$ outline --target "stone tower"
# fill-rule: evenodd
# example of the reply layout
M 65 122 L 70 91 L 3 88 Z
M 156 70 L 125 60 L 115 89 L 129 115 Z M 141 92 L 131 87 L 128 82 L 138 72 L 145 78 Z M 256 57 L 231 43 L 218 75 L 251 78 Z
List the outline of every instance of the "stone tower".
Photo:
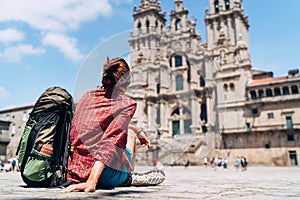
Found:
M 182 0 L 174 0 L 175 10 L 170 12 L 170 23 L 166 26 L 166 14 L 161 12 L 160 3 L 156 0 L 142 0 L 138 8 L 134 8 L 134 30 L 131 34 L 129 41 L 131 49 L 130 56 L 132 79 L 128 92 L 128 95 L 134 98 L 138 103 L 138 109 L 133 120 L 140 126 L 144 128 L 149 133 L 157 134 L 163 137 L 168 137 L 201 133 L 201 126 L 206 132 L 205 124 L 207 120 L 205 116 L 206 114 L 205 100 L 204 62 L 205 44 L 202 43 L 200 35 L 195 31 L 196 20 L 188 18 L 188 10 L 184 8 Z M 203 108 L 203 117 L 200 117 L 201 107 Z
M 249 51 L 248 31 L 249 27 L 248 17 L 244 13 L 242 5 L 242 0 L 209 0 L 209 10 L 206 10 L 205 20 L 207 32 L 207 55 L 206 72 L 206 78 L 213 80 L 210 85 L 214 90 L 213 97 L 215 100 L 214 104 L 216 105 L 214 110 L 210 110 L 209 112 L 215 113 L 217 121 L 216 128 L 223 132 L 224 127 L 231 129 L 245 128 L 245 122 L 233 123 L 235 120 L 242 119 L 244 105 L 246 98 L 246 87 L 251 78 L 251 65 Z
M 134 21 L 134 29 L 129 39 L 130 47 L 130 59 L 132 79 L 128 92 L 130 96 L 136 100 L 138 104 L 136 114 L 133 119 L 137 124 L 139 126 L 152 132 L 156 130 L 154 126 L 153 119 L 155 119 L 157 115 L 156 109 L 151 109 L 153 105 L 147 100 L 147 96 L 156 94 L 157 89 L 159 85 L 158 81 L 159 77 L 159 68 L 160 68 L 157 57 L 160 55 L 159 49 L 161 37 L 166 29 L 165 25 L 166 21 L 166 14 L 161 12 L 161 8 L 160 3 L 156 0 L 141 0 L 140 4 L 138 8 L 134 7 L 134 11 L 133 15 Z
M 165 26 L 166 18 L 165 13 L 161 13 L 161 8 L 160 3 L 156 0 L 142 0 L 138 9 L 135 6 L 133 15 L 134 21 L 134 31 L 131 36 L 130 40 L 131 44 L 131 56 L 136 57 L 134 56 L 138 56 L 139 52 L 143 51 L 145 57 L 148 57 L 149 59 L 153 59 L 151 56 L 151 51 L 156 47 L 159 42 L 159 35 L 165 31 Z

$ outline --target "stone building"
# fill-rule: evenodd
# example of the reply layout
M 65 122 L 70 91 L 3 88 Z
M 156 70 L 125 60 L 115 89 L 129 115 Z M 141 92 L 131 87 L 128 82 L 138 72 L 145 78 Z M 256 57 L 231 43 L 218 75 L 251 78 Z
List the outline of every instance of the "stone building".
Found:
M 5 160 L 7 159 L 6 154 L 7 150 L 7 146 L 10 142 L 9 132 L 10 122 L 0 120 L 0 160 Z
M 287 77 L 274 78 L 271 72 L 258 71 L 252 68 L 249 51 L 249 21 L 243 10 L 242 0 L 209 0 L 209 8 L 205 12 L 205 19 L 207 36 L 205 44 L 195 29 L 196 19 L 188 18 L 188 10 L 183 5 L 183 0 L 174 0 L 175 10 L 171 11 L 169 24 L 166 24 L 166 13 L 162 13 L 159 1 L 155 0 L 141 0 L 139 7 L 134 9 L 133 17 L 134 29 L 129 40 L 131 48 L 130 55 L 132 70 L 132 81 L 128 95 L 137 100 L 138 104 L 138 109 L 135 116 L 135 122 L 156 138 L 159 153 L 154 154 L 152 158 L 157 158 L 166 164 L 170 160 L 178 160 L 183 151 L 194 163 L 199 163 L 201 158 L 205 155 L 223 157 L 233 161 L 235 157 L 242 155 L 247 157 L 250 163 L 284 165 L 296 165 L 299 158 L 299 102 L 299 78 L 297 70 L 291 71 Z
M 158 1 L 141 1 L 139 9 L 134 8 L 134 24 L 136 28 L 129 40 L 131 48 L 130 53 L 132 72 L 132 83 L 129 89 L 129 95 L 138 100 L 138 111 L 136 115 L 139 119 L 138 124 L 147 128 L 148 133 L 155 133 L 159 131 L 161 135 L 172 136 L 184 133 L 188 134 L 197 133 L 201 133 L 200 119 L 201 105 L 206 103 L 205 96 L 205 88 L 200 77 L 204 78 L 204 71 L 205 61 L 204 56 L 205 48 L 205 44 L 201 42 L 200 36 L 195 30 L 195 19 L 188 19 L 188 10 L 182 7 L 182 1 L 176 1 L 176 10 L 171 12 L 171 21 L 168 27 L 166 27 L 166 18 L 165 13 L 161 13 L 161 8 Z M 201 120 L 205 123 L 205 120 Z
M 26 105 L 28 106 L 17 107 L 0 111 L 0 122 L 8 124 L 7 128 L 0 127 L 0 133 L 2 133 L 2 136 L 6 138 L 7 139 L 3 139 L 4 142 L 2 147 L 0 148 L 6 149 L 2 153 L 4 154 L 0 154 L 2 160 L 7 160 L 11 158 L 16 157 L 16 151 L 18 147 L 19 141 L 22 135 L 26 122 L 33 107 L 33 105 Z M 2 141 L 2 139 L 1 135 L 0 136 L 0 145 Z
M 151 164 L 153 160 L 158 160 L 164 164 L 181 164 L 186 156 L 194 164 L 201 164 L 204 156 L 226 158 L 232 163 L 237 156 L 245 156 L 251 164 L 284 165 L 298 165 L 300 158 L 300 96 L 299 92 L 300 82 L 300 75 L 298 70 L 290 70 L 287 76 L 274 78 L 272 72 L 266 72 L 254 69 L 251 63 L 249 51 L 249 21 L 243 10 L 242 0 L 209 0 L 209 8 L 205 11 L 206 35 L 206 43 L 202 40 L 201 36 L 196 30 L 196 20 L 188 16 L 189 10 L 183 6 L 183 0 L 174 0 L 174 9 L 169 14 L 171 20 L 167 20 L 167 14 L 163 12 L 159 0 L 141 0 L 140 5 L 133 10 L 133 24 L 134 28 L 129 39 L 132 80 L 127 94 L 136 100 L 138 104 L 137 110 L 132 122 L 143 128 L 150 136 L 153 146 L 150 151 L 140 150 L 139 163 Z M 11 157 L 15 151 L 25 123 L 33 105 L 0 111 L 0 120 L 11 122 L 9 131 L 10 141 L 7 147 L 7 157 Z

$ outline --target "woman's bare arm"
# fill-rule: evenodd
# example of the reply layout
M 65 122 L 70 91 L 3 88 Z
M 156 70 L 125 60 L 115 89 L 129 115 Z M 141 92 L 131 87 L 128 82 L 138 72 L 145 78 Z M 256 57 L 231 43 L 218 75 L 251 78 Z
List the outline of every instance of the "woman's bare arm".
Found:
M 105 166 L 102 162 L 98 161 L 96 161 L 93 166 L 90 174 L 88 179 L 86 183 L 82 183 L 71 185 L 63 190 L 64 193 L 76 191 L 93 192 L 96 190 L 97 183 L 105 167 Z

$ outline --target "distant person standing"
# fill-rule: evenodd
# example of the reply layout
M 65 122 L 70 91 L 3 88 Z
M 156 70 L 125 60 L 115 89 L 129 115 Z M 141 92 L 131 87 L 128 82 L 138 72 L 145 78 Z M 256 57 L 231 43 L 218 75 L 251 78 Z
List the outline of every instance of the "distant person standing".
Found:
M 15 158 L 11 158 L 10 160 L 9 158 L 10 168 L 9 170 L 13 172 L 16 171 L 17 171 L 16 168 L 17 163 L 17 159 Z
M 210 158 L 206 157 L 204 159 L 204 166 L 207 167 L 208 165 L 209 159 Z
M 2 163 L 1 159 L 0 161 L 0 172 L 5 172 L 4 163 Z
M 226 171 L 227 167 L 227 159 L 225 158 L 226 159 L 222 159 L 222 165 L 223 169 L 225 169 Z
M 234 166 L 236 170 L 239 170 L 240 164 L 240 158 L 238 157 L 235 158 Z
M 243 155 L 243 157 L 241 157 L 241 163 L 242 169 L 243 171 L 247 170 L 247 164 L 248 164 L 246 159 Z
M 212 157 L 212 159 L 210 161 L 211 167 L 214 168 L 215 158 L 216 157 Z

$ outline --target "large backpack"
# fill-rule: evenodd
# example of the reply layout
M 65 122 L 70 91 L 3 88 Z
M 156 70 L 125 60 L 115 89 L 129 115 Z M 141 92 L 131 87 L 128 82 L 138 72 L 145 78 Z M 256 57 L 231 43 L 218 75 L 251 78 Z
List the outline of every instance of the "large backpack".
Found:
M 65 183 L 65 178 L 67 170 L 67 165 L 69 146 L 69 136 L 71 123 L 74 111 L 74 104 L 72 96 L 64 89 L 59 87 L 51 87 L 46 90 L 39 98 L 35 104 L 27 122 L 17 150 L 19 167 L 23 181 L 30 187 L 48 187 L 57 186 Z

